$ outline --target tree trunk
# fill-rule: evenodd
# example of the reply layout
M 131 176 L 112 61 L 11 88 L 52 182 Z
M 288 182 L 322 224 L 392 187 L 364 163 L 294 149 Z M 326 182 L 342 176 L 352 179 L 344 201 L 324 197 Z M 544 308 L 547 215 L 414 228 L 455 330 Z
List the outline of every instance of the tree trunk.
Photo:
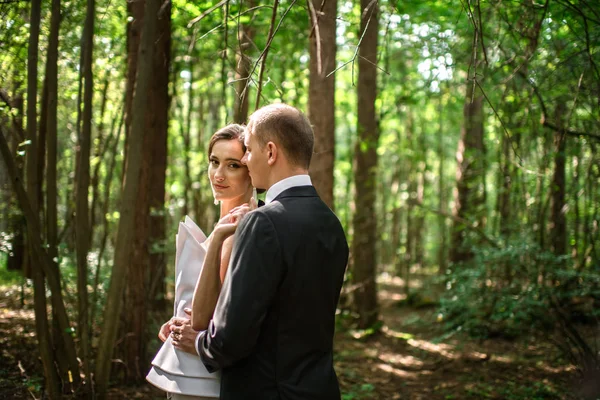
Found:
M 313 126 L 315 137 L 314 153 L 310 167 L 310 173 L 312 181 L 320 197 L 330 208 L 334 208 L 333 189 L 334 178 L 333 173 L 335 155 L 335 74 L 328 76 L 336 68 L 336 30 L 337 0 L 322 1 L 318 0 L 309 0 L 310 28 L 310 50 L 308 116 Z
M 469 261 L 473 255 L 469 248 L 470 240 L 467 234 L 469 232 L 463 224 L 467 223 L 477 225 L 481 230 L 485 222 L 485 191 L 483 177 L 485 175 L 484 160 L 485 151 L 484 146 L 483 105 L 484 97 L 480 89 L 472 82 L 468 81 L 463 115 L 464 119 L 457 152 L 457 173 L 455 193 L 455 202 L 453 214 L 457 218 L 453 222 L 450 255 L 450 262 L 459 263 Z
M 150 158 L 150 171 L 149 216 L 150 220 L 148 236 L 150 242 L 154 247 L 150 252 L 150 288 L 148 292 L 151 311 L 160 311 L 164 308 L 166 289 L 165 285 L 166 269 L 165 245 L 166 241 L 166 211 L 165 207 L 166 193 L 165 189 L 168 151 L 168 129 L 170 102 L 168 89 L 171 58 L 171 1 L 160 12 L 157 23 L 157 32 L 156 51 L 154 55 L 153 91 L 151 104 L 153 120 L 152 125 L 153 139 L 149 150 Z M 146 362 L 142 367 L 143 373 L 146 366 L 150 360 L 142 360 Z
M 251 59 L 247 54 L 253 45 L 255 30 L 251 24 L 241 23 L 238 29 L 238 46 L 236 54 L 235 89 L 236 92 L 233 116 L 233 122 L 240 124 L 245 124 L 247 120 L 248 115 L 250 92 L 250 81 Z M 250 10 L 256 6 L 256 0 L 249 0 L 248 7 Z
M 410 292 L 410 273 L 411 267 L 415 260 L 415 252 L 417 236 L 416 237 L 417 229 L 415 210 L 417 189 L 416 158 L 416 149 L 414 137 L 414 122 L 412 113 L 408 112 L 406 119 L 406 139 L 409 149 L 412 149 L 407 158 L 408 167 L 407 176 L 408 183 L 407 188 L 408 193 L 405 229 L 406 233 L 405 240 L 405 252 L 402 264 L 400 269 L 396 271 L 398 276 L 403 277 L 405 286 L 405 293 L 408 299 Z
M 191 146 L 191 136 L 192 120 L 194 105 L 194 92 L 193 88 L 194 74 L 194 70 L 193 65 L 195 61 L 191 59 L 188 67 L 190 71 L 190 80 L 188 90 L 188 101 L 187 114 L 184 119 L 183 112 L 184 108 L 183 106 L 179 107 L 181 111 L 181 132 L 184 148 L 183 152 L 184 166 L 184 193 L 183 216 L 190 214 L 190 204 L 189 200 L 192 193 L 192 180 L 190 163 L 192 151 Z
M 83 99 L 82 129 L 78 144 L 76 195 L 76 222 L 75 226 L 76 238 L 77 260 L 78 323 L 78 335 L 80 342 L 85 377 L 90 377 L 90 347 L 88 289 L 88 268 L 87 259 L 90 243 L 90 229 L 88 196 L 90 179 L 90 161 L 93 91 L 93 40 L 94 34 L 95 0 L 87 0 L 86 18 L 83 33 L 83 76 L 84 80 Z
M 565 178 L 566 156 L 565 152 L 566 148 L 566 135 L 563 129 L 564 124 L 563 119 L 566 109 L 565 104 L 561 102 L 557 106 L 556 111 L 557 126 L 561 129 L 555 131 L 553 140 L 554 146 L 554 170 L 550 188 L 551 198 L 550 233 L 550 242 L 553 253 L 558 256 L 566 255 L 567 238 L 565 202 Z
M 131 248 L 131 258 L 128 272 L 129 276 L 125 301 L 127 306 L 124 310 L 125 329 L 127 333 L 124 340 L 125 362 L 128 367 L 128 382 L 140 382 L 144 379 L 148 363 L 146 350 L 149 339 L 146 333 L 149 305 L 154 304 L 155 296 L 164 297 L 165 260 L 162 248 L 165 238 L 164 211 L 167 145 L 168 111 L 169 103 L 168 88 L 170 52 L 170 5 L 162 9 L 155 22 L 157 31 L 153 59 L 152 82 L 148 89 L 148 101 L 145 119 L 145 132 L 142 151 L 143 157 L 137 197 L 134 236 Z M 159 285 L 164 289 L 157 293 Z
M 47 392 L 51 399 L 58 399 L 61 393 L 58 383 L 55 360 L 48 321 L 44 273 L 35 262 L 30 262 L 36 259 L 35 255 L 42 250 L 39 238 L 40 229 L 32 230 L 32 224 L 39 227 L 39 192 L 38 165 L 37 108 L 38 52 L 41 12 L 41 0 L 31 0 L 30 33 L 28 47 L 27 74 L 27 139 L 30 141 L 26 160 L 27 193 L 21 191 L 22 203 L 28 202 L 30 210 L 27 235 L 27 243 L 31 270 L 29 274 L 33 277 L 34 285 L 34 305 L 36 332 L 40 355 L 42 362 Z M 4 135 L 1 131 L 3 143 L 3 154 L 9 174 L 11 167 L 8 163 L 13 158 L 4 139 Z M 15 185 L 20 185 L 16 169 L 13 178 Z
M 576 265 L 580 268 L 583 266 L 578 262 L 581 246 L 580 237 L 581 227 L 580 195 L 582 191 L 581 186 L 581 166 L 583 157 L 581 141 L 577 141 L 575 145 L 575 155 L 572 162 L 574 171 L 573 182 L 573 189 L 575 194 L 574 205 L 573 237 L 573 243 L 571 254 L 574 260 L 576 260 Z
M 47 144 L 46 148 L 47 154 L 46 161 L 46 238 L 48 245 L 48 256 L 53 260 L 58 260 L 58 226 L 57 203 L 58 194 L 57 183 L 57 123 L 58 71 L 57 67 L 59 30 L 61 17 L 60 12 L 60 0 L 53 0 L 49 38 L 45 80 L 47 93 L 46 122 L 46 138 Z M 69 379 L 69 365 L 64 341 L 60 339 L 64 333 L 59 329 L 58 316 L 54 310 L 52 328 L 54 340 L 54 348 L 60 379 L 64 385 L 68 385 Z M 72 387 L 66 390 L 73 390 Z
M 445 178 L 445 171 L 446 149 L 444 144 L 443 115 L 444 105 L 443 103 L 444 93 L 443 90 L 440 99 L 439 109 L 438 114 L 439 120 L 437 140 L 438 142 L 438 156 L 439 160 L 438 173 L 438 189 L 439 207 L 440 213 L 438 217 L 439 240 L 439 244 L 437 256 L 438 262 L 438 272 L 440 276 L 444 276 L 446 273 L 448 265 L 447 250 L 447 229 L 446 218 L 447 202 Z
M 43 275 L 46 276 L 51 293 L 52 308 L 57 317 L 62 336 L 56 338 L 56 340 L 63 340 L 73 379 L 76 387 L 79 381 L 79 371 L 75 353 L 75 346 L 71 336 L 64 333 L 71 331 L 70 325 L 62 297 L 60 281 L 60 275 L 57 265 L 49 256 L 44 249 L 40 236 L 41 229 L 38 217 L 33 208 L 23 185 L 22 180 L 3 133 L 0 128 L 0 153 L 5 161 L 6 167 L 15 191 L 18 203 L 23 213 L 26 223 L 27 235 L 31 257 L 33 261 L 35 279 L 41 279 L 37 284 L 41 290 L 43 282 Z M 47 346 L 50 342 L 44 339 L 47 334 L 45 326 L 47 327 L 47 316 L 40 307 L 40 315 L 36 315 L 36 319 L 40 318 L 38 327 L 43 330 L 37 332 L 39 340 L 43 341 L 39 346 Z M 53 363 L 54 359 L 43 358 L 44 370 L 49 371 L 55 367 L 51 364 L 46 365 L 47 362 Z M 40 347 L 41 354 L 44 358 L 50 349 Z M 55 380 L 54 375 L 45 378 Z M 45 289 L 43 295 L 45 299 Z
M 353 296 L 354 304 L 359 316 L 358 327 L 364 329 L 371 327 L 378 319 L 377 291 L 376 286 L 376 252 L 377 232 L 375 211 L 377 156 L 377 150 L 379 139 L 379 128 L 376 120 L 375 103 L 377 96 L 377 72 L 378 14 L 378 4 L 369 0 L 361 0 L 361 24 L 359 36 L 364 35 L 359 51 L 359 68 L 357 88 L 358 96 L 358 121 L 354 160 L 356 210 L 353 218 L 352 265 L 352 276 L 356 289 Z
M 99 342 L 96 372 L 97 393 L 101 399 L 106 398 L 112 357 L 120 320 L 123 290 L 125 289 L 128 266 L 131 260 L 131 244 L 135 237 L 136 210 L 137 206 L 140 175 L 143 162 L 143 147 L 148 109 L 148 96 L 152 79 L 154 43 L 156 38 L 157 20 L 156 16 L 159 8 L 159 2 L 155 0 L 147 0 L 144 12 L 145 16 L 143 23 L 142 34 L 138 56 L 138 65 L 135 89 L 132 105 L 132 122 L 130 136 L 128 142 L 129 149 L 120 212 L 119 222 L 112 274 L 104 314 L 104 325 Z
M 114 125 L 107 142 L 107 146 L 110 150 L 108 153 L 112 156 L 108 164 L 106 176 L 103 185 L 104 189 L 101 215 L 102 219 L 103 233 L 100 242 L 98 253 L 98 264 L 95 272 L 92 297 L 90 319 L 91 326 L 98 325 L 95 316 L 95 311 L 97 307 L 98 288 L 101 269 L 107 242 L 110 232 L 108 219 L 106 216 L 109 210 L 111 189 L 116 162 L 117 151 L 121 136 L 124 120 L 124 112 L 121 108 L 120 116 L 120 120 L 113 142 Z M 123 181 L 119 180 L 119 183 Z
M 110 69 L 106 74 L 102 87 L 100 113 L 97 134 L 97 145 L 95 146 L 94 157 L 97 161 L 90 179 L 92 193 L 92 197 L 90 209 L 90 220 L 89 239 L 90 247 L 93 247 L 96 224 L 98 201 L 100 196 L 99 189 L 99 178 L 101 166 L 104 165 L 104 159 L 109 145 L 109 141 L 104 132 L 104 123 L 106 112 L 106 107 L 108 99 L 108 91 L 110 83 Z M 113 129 L 117 117 L 113 121 Z

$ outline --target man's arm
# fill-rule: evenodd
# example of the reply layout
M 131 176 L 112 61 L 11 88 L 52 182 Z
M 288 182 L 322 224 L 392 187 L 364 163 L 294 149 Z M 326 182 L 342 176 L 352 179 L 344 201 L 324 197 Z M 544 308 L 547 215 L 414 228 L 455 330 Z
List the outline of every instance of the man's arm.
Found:
M 279 287 L 284 272 L 281 251 L 275 228 L 269 218 L 263 212 L 255 211 L 247 215 L 242 221 L 236 233 L 230 263 L 213 318 L 207 330 L 198 336 L 198 347 L 201 358 L 207 368 L 211 372 L 230 365 L 251 353 L 257 341 L 261 326 Z

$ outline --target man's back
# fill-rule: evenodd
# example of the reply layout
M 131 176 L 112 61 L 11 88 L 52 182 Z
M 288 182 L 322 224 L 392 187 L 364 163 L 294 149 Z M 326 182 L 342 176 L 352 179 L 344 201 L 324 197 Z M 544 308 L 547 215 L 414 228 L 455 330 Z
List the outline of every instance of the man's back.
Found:
M 336 310 L 348 256 L 348 247 L 343 230 L 336 216 L 319 198 L 313 186 L 299 186 L 284 191 L 271 203 L 246 216 L 251 220 L 246 227 L 239 227 L 247 234 L 239 238 L 239 245 L 253 249 L 236 249 L 231 263 L 237 282 L 254 282 L 252 290 L 261 291 L 264 296 L 253 304 L 232 299 L 227 313 L 236 321 L 240 313 L 251 314 L 263 306 L 266 311 L 257 313 L 256 329 L 250 329 L 244 340 L 255 343 L 251 349 L 241 344 L 240 350 L 249 354 L 223 369 L 221 391 L 221 399 L 283 399 L 287 400 L 306 399 L 340 399 L 337 379 L 333 367 L 333 356 L 332 352 Z M 265 268 L 257 265 L 242 265 L 257 252 L 270 254 L 264 259 L 258 258 Z M 232 298 L 242 289 L 231 287 Z M 252 300 L 252 295 L 245 297 Z

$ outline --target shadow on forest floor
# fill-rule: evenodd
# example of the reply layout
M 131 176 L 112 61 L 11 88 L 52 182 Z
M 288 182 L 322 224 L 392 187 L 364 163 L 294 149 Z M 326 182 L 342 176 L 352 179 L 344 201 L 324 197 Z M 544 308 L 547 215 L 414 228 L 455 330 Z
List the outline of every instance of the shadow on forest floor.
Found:
M 571 395 L 575 378 L 574 368 L 562 359 L 554 347 L 534 337 L 526 337 L 513 341 L 499 339 L 473 340 L 459 333 L 444 336 L 434 307 L 417 309 L 399 305 L 403 299 L 401 281 L 387 279 L 380 282 L 380 296 L 381 312 L 384 324 L 380 333 L 357 339 L 360 333 L 349 329 L 338 329 L 335 340 L 335 362 L 344 400 L 367 399 L 425 399 L 429 400 L 468 399 L 504 399 L 508 400 L 527 399 L 576 399 Z M 42 381 L 34 330 L 33 311 L 30 305 L 20 308 L 18 288 L 0 287 L 0 399 L 26 399 L 39 398 Z M 148 384 L 138 387 L 113 387 L 110 399 L 165 399 L 164 394 Z

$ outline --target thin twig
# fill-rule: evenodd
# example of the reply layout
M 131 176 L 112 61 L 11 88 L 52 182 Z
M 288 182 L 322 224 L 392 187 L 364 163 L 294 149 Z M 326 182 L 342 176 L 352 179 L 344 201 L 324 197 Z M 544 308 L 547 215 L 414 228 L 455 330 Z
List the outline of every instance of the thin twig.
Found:
M 227 0 L 222 0 L 217 4 L 210 8 L 204 12 L 199 16 L 193 19 L 188 23 L 187 28 L 190 28 L 205 17 L 229 1 Z
M 351 71 L 352 79 L 352 86 L 354 86 L 354 65 L 355 61 L 358 56 L 359 49 L 361 44 L 368 29 L 373 14 L 371 13 L 365 25 L 365 27 L 360 37 L 358 42 L 354 53 L 351 59 L 335 69 L 326 76 L 327 78 L 350 63 L 352 63 L 352 73 Z M 369 4 L 365 10 L 365 14 L 371 6 L 377 0 L 375 0 Z
M 320 77 L 322 72 L 321 49 L 321 41 L 319 23 L 319 17 L 316 12 L 312 3 L 312 0 L 307 0 L 307 2 L 313 22 L 313 23 L 309 37 L 311 37 L 314 30 L 315 36 L 316 49 L 317 63 L 317 73 Z
M 258 63 L 262 58 L 261 68 L 259 76 L 257 91 L 256 104 L 257 109 L 260 101 L 260 97 L 262 88 L 262 78 L 267 55 L 271 45 L 272 41 L 282 24 L 282 23 L 289 12 L 296 2 L 296 0 L 293 0 L 289 7 L 285 10 L 277 26 L 271 34 L 271 29 L 270 27 L 269 38 L 265 48 L 257 60 L 248 76 L 252 76 L 257 67 Z M 275 0 L 275 7 L 277 6 L 279 1 Z M 274 11 L 273 18 L 275 18 L 276 14 Z M 243 92 L 246 93 L 246 87 Z M 272 18 L 272 23 L 274 21 Z
M 490 237 L 484 232 L 476 225 L 462 218 L 444 211 L 432 209 L 422 205 L 423 204 L 415 204 L 415 206 L 423 209 L 426 211 L 443 216 L 464 225 L 466 229 L 470 230 L 476 233 L 483 239 L 494 247 L 496 248 L 500 248 L 500 246 L 494 239 Z
M 278 6 L 279 4 L 279 0 L 275 0 L 274 2 L 269 30 L 268 37 L 268 43 L 262 55 L 261 53 L 261 65 L 259 73 L 256 102 L 255 105 L 255 109 L 259 109 L 261 90 L 262 92 L 262 81 L 267 58 L 270 47 L 274 34 L 274 30 L 277 13 Z

